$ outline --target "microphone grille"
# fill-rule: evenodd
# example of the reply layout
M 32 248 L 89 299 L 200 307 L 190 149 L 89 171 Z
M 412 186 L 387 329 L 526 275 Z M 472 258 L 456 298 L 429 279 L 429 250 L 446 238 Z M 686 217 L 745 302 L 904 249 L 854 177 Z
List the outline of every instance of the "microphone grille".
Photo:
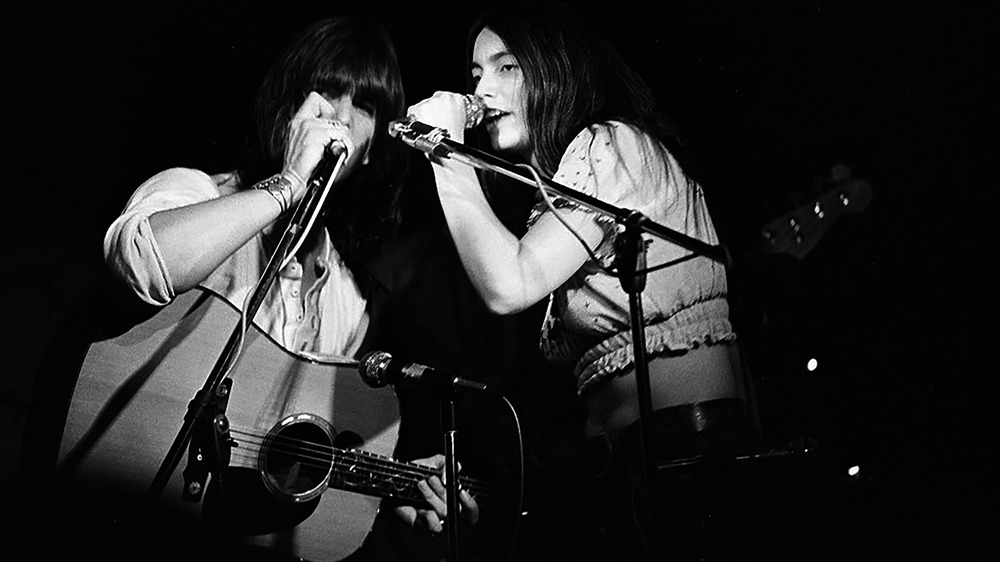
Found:
M 381 351 L 373 351 L 364 355 L 358 365 L 360 374 L 363 381 L 370 386 L 376 388 L 382 387 L 388 384 L 387 370 L 392 357 L 389 353 Z
M 326 147 L 325 155 L 335 161 L 343 156 L 346 160 L 353 151 L 353 145 L 349 140 L 333 139 Z
M 471 129 L 477 127 L 481 122 L 484 116 L 486 108 L 485 103 L 482 97 L 472 94 L 465 94 L 465 108 L 466 116 L 465 129 Z

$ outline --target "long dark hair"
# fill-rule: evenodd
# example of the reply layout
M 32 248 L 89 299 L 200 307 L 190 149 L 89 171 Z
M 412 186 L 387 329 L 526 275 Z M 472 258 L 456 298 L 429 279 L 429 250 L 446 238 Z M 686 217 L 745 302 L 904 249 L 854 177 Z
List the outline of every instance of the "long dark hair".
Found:
M 564 151 L 575 136 L 586 127 L 614 120 L 632 125 L 655 137 L 680 161 L 685 160 L 675 128 L 658 109 L 655 96 L 642 78 L 625 62 L 610 43 L 594 27 L 594 23 L 564 4 L 542 0 L 519 2 L 515 0 L 498 5 L 483 14 L 470 29 L 467 51 L 470 61 L 475 40 L 481 31 L 487 28 L 498 35 L 519 64 L 524 76 L 526 122 L 540 171 L 549 176 L 555 173 Z
M 347 94 L 352 96 L 354 104 L 373 108 L 376 122 L 375 133 L 369 152 L 369 163 L 359 169 L 341 185 L 328 204 L 325 222 L 339 253 L 349 265 L 360 259 L 399 223 L 399 195 L 406 170 L 405 148 L 388 137 L 388 123 L 402 115 L 405 108 L 404 93 L 398 61 L 392 40 L 384 28 L 368 18 L 349 16 L 323 19 L 309 26 L 289 44 L 271 66 L 258 89 L 253 108 L 252 123 L 237 169 L 243 189 L 280 171 L 282 167 L 289 122 L 310 92 L 317 91 L 334 98 Z

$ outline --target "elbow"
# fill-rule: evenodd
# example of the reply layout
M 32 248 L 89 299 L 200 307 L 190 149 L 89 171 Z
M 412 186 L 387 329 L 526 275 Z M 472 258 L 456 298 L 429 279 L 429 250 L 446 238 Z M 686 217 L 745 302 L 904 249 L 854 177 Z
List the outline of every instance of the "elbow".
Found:
M 113 278 L 147 304 L 159 306 L 169 304 L 175 295 L 171 281 L 159 259 L 155 259 L 155 252 L 130 238 L 122 239 L 110 236 L 106 239 L 104 251 L 105 265 Z
M 522 293 L 516 293 L 496 291 L 490 291 L 487 293 L 480 293 L 489 311 L 494 314 L 499 315 L 512 315 L 520 312 L 528 308 L 533 303 L 526 300 Z
M 515 314 L 523 310 L 525 307 L 520 307 L 511 303 L 502 301 L 489 300 L 486 304 L 491 313 L 498 315 L 510 315 Z
M 518 270 L 513 274 L 506 271 L 496 269 L 479 270 L 468 268 L 467 272 L 472 283 L 480 297 L 490 312 L 497 315 L 512 315 L 526 310 L 548 294 L 543 292 L 538 283 L 532 278 L 524 275 Z

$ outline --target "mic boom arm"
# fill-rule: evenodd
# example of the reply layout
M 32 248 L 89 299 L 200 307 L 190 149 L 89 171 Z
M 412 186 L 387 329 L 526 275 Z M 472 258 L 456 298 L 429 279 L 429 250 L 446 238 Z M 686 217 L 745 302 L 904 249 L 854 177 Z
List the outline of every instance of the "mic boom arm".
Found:
M 731 263 L 730 255 L 724 246 L 714 246 L 663 226 L 629 209 L 620 208 L 541 176 L 536 177 L 527 173 L 520 167 L 481 150 L 451 140 L 446 130 L 408 118 L 392 121 L 389 126 L 390 137 L 398 138 L 407 145 L 440 158 L 448 158 L 473 167 L 498 173 L 534 187 L 539 187 L 537 181 L 541 180 L 545 188 L 577 203 L 609 216 L 621 224 L 633 224 L 644 231 L 674 243 L 699 255 L 705 256 L 728 267 Z

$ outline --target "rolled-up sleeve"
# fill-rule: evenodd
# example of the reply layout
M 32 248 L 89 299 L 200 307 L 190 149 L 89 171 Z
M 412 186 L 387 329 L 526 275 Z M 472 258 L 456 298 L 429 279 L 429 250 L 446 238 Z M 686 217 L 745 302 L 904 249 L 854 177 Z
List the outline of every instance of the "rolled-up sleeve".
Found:
M 203 172 L 185 168 L 174 168 L 159 173 L 145 182 L 134 192 L 120 216 L 109 226 L 104 238 L 104 258 L 112 273 L 121 280 L 142 300 L 152 305 L 166 305 L 176 296 L 171 278 L 149 223 L 149 216 L 158 211 L 176 208 L 208 200 L 219 196 L 220 192 L 212 178 Z

